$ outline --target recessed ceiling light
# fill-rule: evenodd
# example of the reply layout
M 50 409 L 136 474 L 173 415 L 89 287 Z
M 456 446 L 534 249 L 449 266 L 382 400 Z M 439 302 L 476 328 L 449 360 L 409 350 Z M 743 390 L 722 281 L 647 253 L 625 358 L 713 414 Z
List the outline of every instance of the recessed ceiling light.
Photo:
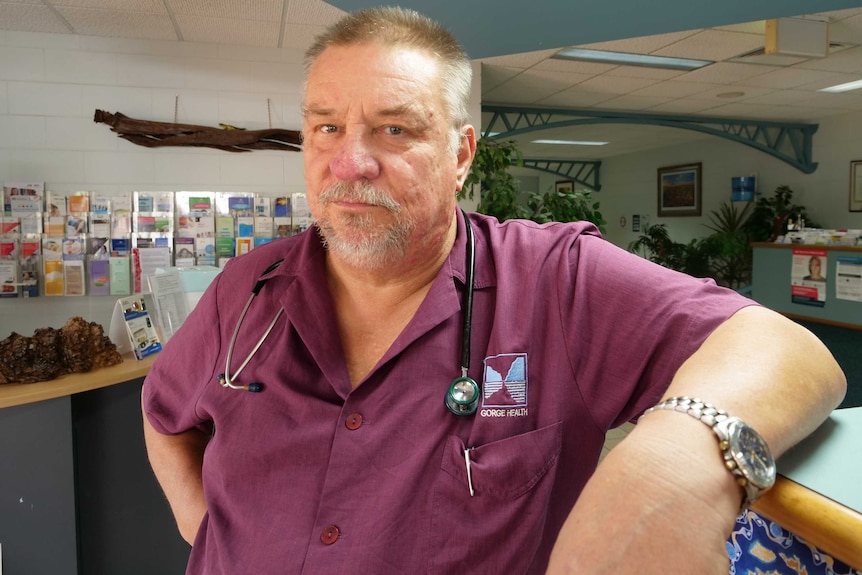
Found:
M 862 88 L 862 80 L 858 80 L 856 81 L 850 82 L 832 86 L 818 90 L 819 92 L 837 93 L 854 90 Z
M 627 65 L 684 70 L 694 70 L 714 63 L 713 61 L 707 60 L 689 59 L 606 51 L 575 48 L 565 48 L 553 55 L 551 59 L 559 59 L 596 62 L 623 65 Z
M 534 140 L 530 143 L 543 144 L 568 145 L 597 146 L 607 145 L 609 142 L 597 141 L 574 141 L 570 140 L 548 139 L 537 139 L 539 140 Z

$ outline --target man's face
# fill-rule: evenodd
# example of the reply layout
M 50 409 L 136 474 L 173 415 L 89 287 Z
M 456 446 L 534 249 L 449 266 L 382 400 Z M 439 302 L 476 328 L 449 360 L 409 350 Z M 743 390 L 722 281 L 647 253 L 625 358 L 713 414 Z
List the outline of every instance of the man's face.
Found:
M 357 266 L 376 269 L 405 257 L 414 257 L 443 239 L 454 217 L 455 194 L 466 176 L 472 156 L 469 145 L 461 145 L 458 152 L 451 149 L 453 131 L 439 84 L 437 63 L 425 53 L 407 48 L 367 44 L 326 49 L 311 68 L 306 85 L 303 132 L 306 190 L 310 208 L 333 254 Z

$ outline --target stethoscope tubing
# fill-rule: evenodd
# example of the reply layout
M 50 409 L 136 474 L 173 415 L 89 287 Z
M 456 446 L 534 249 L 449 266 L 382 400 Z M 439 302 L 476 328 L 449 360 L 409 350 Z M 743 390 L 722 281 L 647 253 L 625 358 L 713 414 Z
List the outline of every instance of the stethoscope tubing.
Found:
M 252 302 L 268 279 L 259 279 L 253 288 L 236 324 L 229 343 L 227 351 L 222 385 L 226 387 L 243 387 L 234 385 L 233 381 L 242 371 L 254 356 L 273 329 L 276 323 L 283 313 L 283 308 L 280 308 L 271 322 L 263 334 L 258 340 L 256 344 L 236 371 L 231 376 L 230 371 L 231 363 L 236 341 L 241 327 L 248 310 Z M 284 260 L 280 259 L 268 266 L 261 275 L 261 277 L 265 276 L 277 268 Z
M 475 240 L 471 223 L 466 212 L 461 209 L 465 224 L 467 239 L 466 268 L 465 281 L 467 292 L 465 300 L 465 311 L 462 332 L 461 375 L 466 378 L 470 364 L 471 346 L 472 309 L 473 305 L 475 264 Z
M 471 223 L 466 212 L 462 208 L 461 212 L 464 219 L 467 239 L 465 280 L 466 290 L 464 317 L 462 329 L 461 368 L 461 377 L 455 379 L 449 387 L 446 397 L 446 405 L 455 415 L 470 415 L 475 412 L 481 388 L 477 382 L 468 376 L 471 351 L 471 337 L 475 266 L 475 239 Z M 284 310 L 280 308 L 264 332 L 235 372 L 230 375 L 230 367 L 240 330 L 251 304 L 269 278 L 265 277 L 281 264 L 283 260 L 277 260 L 266 269 L 256 283 L 240 314 L 229 342 L 225 360 L 225 372 L 217 379 L 223 387 L 234 389 L 244 389 L 250 391 L 262 391 L 262 384 L 254 383 L 247 386 L 234 384 L 234 379 L 238 377 L 263 344 L 282 315 Z M 466 397 L 462 392 L 466 390 Z

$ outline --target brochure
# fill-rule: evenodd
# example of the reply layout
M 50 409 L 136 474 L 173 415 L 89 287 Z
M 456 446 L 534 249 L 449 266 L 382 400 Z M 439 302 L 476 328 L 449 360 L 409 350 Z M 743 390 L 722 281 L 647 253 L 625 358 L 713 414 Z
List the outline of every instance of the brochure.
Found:
M 152 319 L 148 313 L 145 296 L 137 295 L 118 299 L 113 313 L 109 335 L 120 353 L 132 351 L 138 360 L 142 359 L 161 350 L 162 346 Z

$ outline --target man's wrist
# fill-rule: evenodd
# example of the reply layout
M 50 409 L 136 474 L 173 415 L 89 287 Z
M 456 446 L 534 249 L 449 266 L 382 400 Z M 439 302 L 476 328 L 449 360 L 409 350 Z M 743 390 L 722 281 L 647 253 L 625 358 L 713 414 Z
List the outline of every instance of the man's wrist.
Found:
M 648 409 L 641 417 L 660 410 L 675 411 L 684 413 L 700 421 L 712 429 L 718 438 L 725 465 L 744 492 L 742 508 L 748 508 L 754 501 L 774 484 L 776 472 L 775 462 L 765 441 L 754 429 L 739 418 L 730 416 L 726 411 L 696 398 L 682 396 L 667 399 Z

